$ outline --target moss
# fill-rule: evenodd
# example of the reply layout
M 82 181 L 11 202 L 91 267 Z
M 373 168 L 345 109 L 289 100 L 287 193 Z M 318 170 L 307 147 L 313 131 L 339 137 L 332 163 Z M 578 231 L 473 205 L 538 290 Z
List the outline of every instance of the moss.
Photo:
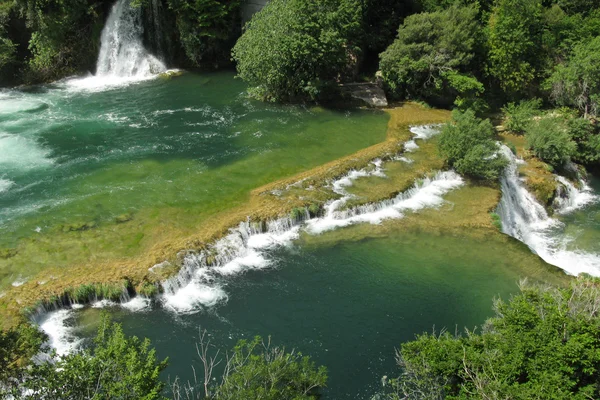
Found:
M 0 258 L 4 259 L 8 259 L 13 257 L 19 252 L 15 249 L 0 249 Z
M 62 225 L 61 231 L 65 232 L 69 232 L 84 231 L 97 227 L 97 223 L 95 221 L 92 221 L 88 222 L 81 222 L 69 224 Z
M 502 229 L 502 224 L 500 216 L 496 213 L 492 212 L 490 215 L 492 221 L 492 225 L 495 226 L 500 232 Z
M 295 207 L 290 211 L 289 215 L 291 219 L 295 221 L 299 221 L 302 220 L 305 215 L 305 209 L 301 207 Z
M 155 284 L 153 284 L 149 282 L 143 282 L 137 289 L 137 293 L 142 296 L 144 296 L 149 298 L 158 295 L 159 291 L 159 287 Z
M 320 215 L 321 211 L 321 207 L 319 204 L 315 203 L 311 203 L 308 208 L 308 211 L 311 217 L 317 217 Z

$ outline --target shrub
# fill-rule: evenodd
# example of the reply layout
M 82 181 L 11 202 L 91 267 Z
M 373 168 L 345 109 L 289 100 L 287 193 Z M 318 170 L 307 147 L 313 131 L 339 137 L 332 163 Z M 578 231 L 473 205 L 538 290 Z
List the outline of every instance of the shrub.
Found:
M 582 118 L 573 118 L 568 121 L 568 131 L 570 136 L 577 145 L 577 148 L 572 157 L 575 162 L 588 165 L 596 163 L 600 160 L 600 135 L 596 132 L 596 128 L 594 126 L 588 119 Z
M 471 109 L 465 112 L 455 110 L 452 115 L 452 121 L 443 127 L 439 140 L 439 151 L 449 165 L 455 168 L 460 173 L 478 179 L 489 181 L 496 180 L 508 161 L 497 153 L 497 146 L 494 140 L 494 130 L 491 121 L 479 119 Z
M 505 120 L 504 125 L 507 130 L 514 133 L 523 134 L 526 130 L 527 125 L 529 124 L 534 116 L 538 115 L 541 105 L 541 99 L 533 99 L 529 100 L 524 100 L 518 103 L 508 103 L 502 110 L 505 116 Z
M 294 0 L 271 0 L 246 26 L 246 30 L 236 44 L 232 52 L 233 59 L 237 62 L 238 76 L 249 83 L 252 95 L 263 100 L 280 101 L 314 100 L 323 98 L 329 88 L 334 86 L 351 64 L 356 62 L 358 36 L 361 26 L 361 8 L 359 0 L 326 0 L 316 1 Z
M 136 337 L 127 337 L 119 324 L 112 323 L 105 314 L 102 319 L 93 347 L 61 358 L 56 358 L 51 362 L 44 362 L 31 366 L 27 379 L 22 382 L 16 397 L 22 399 L 80 399 L 84 398 L 105 399 L 143 399 L 148 400 L 163 399 L 161 392 L 164 386 L 159 378 L 160 372 L 166 368 L 167 360 L 158 361 L 154 350 L 147 339 L 141 341 Z
M 528 127 L 525 135 L 528 147 L 536 156 L 556 168 L 565 164 L 575 152 L 577 147 L 575 143 L 571 138 L 562 120 L 555 118 L 543 118 L 530 124 Z
M 597 398 L 600 385 L 600 318 L 597 311 L 600 300 L 600 280 L 582 276 L 569 287 L 549 287 L 521 285 L 521 293 L 507 302 L 497 301 L 494 305 L 495 316 L 485 323 L 482 333 L 468 332 L 463 336 L 453 336 L 448 333 L 420 335 L 416 340 L 403 344 L 397 358 L 398 364 L 402 369 L 402 376 L 391 383 L 392 392 L 387 399 L 446 399 L 576 399 Z

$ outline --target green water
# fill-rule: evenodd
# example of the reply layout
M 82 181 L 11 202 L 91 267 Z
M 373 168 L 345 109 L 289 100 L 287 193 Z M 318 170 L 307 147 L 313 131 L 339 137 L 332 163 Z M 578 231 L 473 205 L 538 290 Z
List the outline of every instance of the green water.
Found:
M 184 380 L 193 379 L 192 364 L 199 372 L 201 365 L 194 350 L 199 328 L 207 329 L 214 345 L 223 350 L 231 348 L 238 339 L 272 335 L 272 343 L 301 351 L 329 369 L 329 382 L 325 399 L 368 399 L 378 391 L 380 379 L 383 375 L 394 376 L 399 373 L 394 363 L 394 351 L 402 342 L 413 339 L 420 332 L 445 329 L 462 332 L 464 327 L 475 328 L 492 314 L 492 299 L 498 296 L 505 298 L 516 291 L 519 278 L 557 278 L 521 244 L 494 235 L 480 238 L 468 236 L 436 235 L 416 230 L 406 231 L 401 222 L 388 222 L 382 227 L 361 225 L 298 241 L 289 249 L 280 249 L 269 253 L 275 261 L 273 269 L 247 273 L 224 281 L 223 286 L 228 295 L 227 302 L 193 315 L 175 315 L 158 306 L 147 312 L 132 313 L 118 309 L 112 309 L 113 316 L 123 323 L 126 332 L 151 338 L 161 357 L 170 357 L 170 365 L 163 375 L 165 380 L 177 376 Z M 99 310 L 90 309 L 80 314 L 78 319 L 90 334 Z
M 127 87 L 97 92 L 86 92 L 62 83 L 29 91 L 5 91 L 0 94 L 0 255 L 8 250 L 13 257 L 0 259 L 0 289 L 17 280 L 26 279 L 47 267 L 66 267 L 138 256 L 163 240 L 191 234 L 208 217 L 245 203 L 250 190 L 272 181 L 319 165 L 381 141 L 386 137 L 387 114 L 379 111 L 336 111 L 313 107 L 271 105 L 248 100 L 244 94 L 245 86 L 230 73 L 196 75 L 188 73 L 176 79 L 148 81 Z M 132 221 L 116 224 L 119 215 Z
M 0 277 L 3 287 L 52 266 L 70 266 L 139 256 L 165 239 L 189 235 L 208 218 L 244 204 L 253 188 L 313 167 L 384 140 L 387 115 L 376 111 L 344 111 L 254 103 L 243 96 L 244 85 L 227 73 L 209 75 L 188 74 L 170 81 L 157 80 L 100 92 L 78 92 L 62 84 L 29 92 L 5 92 L 0 95 L 0 250 Z M 194 350 L 199 328 L 207 329 L 217 347 L 229 350 L 240 338 L 271 335 L 275 344 L 298 349 L 330 369 L 326 399 L 368 399 L 377 392 L 382 375 L 395 376 L 394 349 L 424 331 L 480 326 L 491 314 L 492 298 L 513 294 L 521 277 L 560 283 L 563 275 L 539 260 L 526 246 L 490 230 L 422 229 L 401 221 L 389 221 L 380 226 L 365 224 L 313 236 L 304 235 L 290 247 L 268 250 L 269 268 L 225 277 L 216 283 L 226 294 L 226 300 L 191 315 L 174 314 L 156 304 L 149 310 L 133 313 L 117 307 L 110 310 L 128 333 L 150 338 L 159 355 L 171 359 L 163 378 L 193 379 L 191 365 L 200 366 Z M 72 312 L 80 335 L 91 336 L 100 311 L 92 308 Z M 451 201 L 439 210 L 424 210 L 416 217 L 438 222 L 458 213 Z M 572 226 L 594 215 L 589 209 L 570 216 Z M 477 192 L 466 186 L 448 199 L 472 198 Z

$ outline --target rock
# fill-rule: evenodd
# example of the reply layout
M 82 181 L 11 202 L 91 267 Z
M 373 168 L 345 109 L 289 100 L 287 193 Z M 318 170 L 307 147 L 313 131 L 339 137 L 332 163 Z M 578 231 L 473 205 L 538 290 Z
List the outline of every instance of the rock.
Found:
M 174 69 L 170 69 L 172 70 L 168 70 L 159 74 L 159 77 L 162 79 L 169 79 L 183 75 L 184 71 L 182 70 Z
M 381 87 L 374 83 L 351 83 L 342 85 L 342 90 L 353 98 L 361 101 L 371 107 L 388 107 L 388 102 L 385 93 Z

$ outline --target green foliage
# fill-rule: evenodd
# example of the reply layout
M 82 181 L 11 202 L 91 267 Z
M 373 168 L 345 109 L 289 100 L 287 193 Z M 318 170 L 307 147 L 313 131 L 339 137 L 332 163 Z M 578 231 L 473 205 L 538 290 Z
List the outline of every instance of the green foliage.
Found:
M 537 120 L 528 125 L 525 137 L 527 142 L 528 148 L 539 158 L 556 168 L 565 164 L 576 151 L 576 144 L 572 139 L 564 125 L 564 121 L 558 118 L 554 118 L 548 117 Z
M 265 344 L 259 336 L 251 341 L 242 340 L 234 347 L 232 356 L 228 360 L 228 370 L 222 384 L 214 388 L 212 398 L 216 400 L 237 400 L 241 399 L 254 400 L 310 400 L 319 398 L 319 389 L 325 386 L 327 378 L 327 372 L 325 367 L 316 367 L 313 361 L 297 352 L 287 352 L 282 348 L 272 348 L 269 344 Z
M 32 30 L 29 46 L 31 57 L 29 61 L 25 79 L 30 82 L 48 81 L 53 80 L 88 69 L 94 66 L 98 51 L 100 33 L 103 25 L 102 0 L 74 0 L 69 2 L 58 0 L 17 0 L 22 13 L 26 16 L 27 24 Z
M 251 84 L 253 96 L 266 100 L 315 100 L 324 96 L 327 88 L 336 84 L 356 60 L 358 34 L 360 30 L 361 6 L 357 0 L 336 1 L 332 0 L 313 1 L 293 0 L 273 0 L 247 24 L 245 31 L 234 47 L 232 54 L 237 64 L 238 76 Z
M 82 303 L 84 304 L 94 300 L 103 299 L 115 301 L 119 301 L 123 295 L 123 294 L 127 292 L 131 284 L 127 280 L 119 284 L 104 283 L 96 284 L 95 283 L 89 284 L 84 284 L 73 288 L 69 288 L 66 290 L 66 294 L 70 301 L 76 303 Z
M 209 63 L 223 64 L 229 61 L 229 50 L 241 32 L 236 28 L 241 26 L 240 16 L 240 6 L 243 0 L 168 0 L 169 7 L 175 14 L 175 20 L 181 44 L 189 61 L 196 66 L 205 66 Z
M 403 370 L 402 376 L 389 385 L 389 399 L 440 399 L 444 398 L 461 399 L 570 399 L 580 400 L 600 397 L 600 317 L 597 311 L 600 304 L 600 280 L 581 276 L 570 288 L 562 288 L 522 285 L 520 294 L 512 298 L 509 302 L 497 301 L 494 306 L 495 316 L 488 321 L 480 334 L 467 331 L 466 335 L 455 337 L 447 333 L 421 335 L 415 341 L 404 343 L 397 359 Z
M 546 87 L 551 88 L 551 98 L 559 105 L 572 106 L 577 108 L 585 115 L 598 115 L 600 104 L 600 36 L 593 39 L 581 43 L 575 46 L 572 55 L 566 63 L 557 65 L 552 75 L 546 82 Z
M 475 17 L 478 11 L 473 7 L 461 7 L 455 6 L 446 10 L 437 12 L 417 14 L 407 17 L 399 29 L 397 39 L 380 57 L 380 66 L 386 86 L 393 95 L 400 98 L 417 98 L 446 97 L 452 100 L 458 95 L 477 95 L 483 92 L 483 85 L 466 71 L 474 55 L 474 47 L 478 28 Z
M 490 213 L 491 221 L 492 219 L 492 223 L 500 232 L 502 229 L 502 224 L 501 217 L 496 213 Z
M 474 112 L 470 110 L 463 112 L 455 110 L 452 115 L 452 121 L 444 126 L 438 142 L 439 151 L 449 165 L 455 168 L 457 172 L 478 179 L 489 181 L 496 180 L 508 161 L 498 154 L 497 146 L 494 140 L 494 130 L 490 121 L 477 118 Z
M 543 24 L 542 19 L 542 7 L 541 0 L 499 0 L 493 10 L 489 20 L 488 47 L 488 72 L 497 82 L 501 89 L 505 91 L 508 95 L 513 97 L 523 94 L 530 90 L 538 74 L 541 53 Z
M 80 399 L 84 398 L 97 399 L 119 399 L 144 400 L 163 399 L 161 392 L 164 386 L 159 377 L 160 372 L 166 367 L 167 361 L 158 361 L 154 350 L 147 339 L 142 341 L 135 337 L 127 337 L 119 324 L 113 323 L 104 315 L 92 348 L 60 358 L 56 358 L 54 363 L 46 362 L 30 367 L 28 379 L 22 381 L 20 391 L 29 390 L 33 392 L 21 392 L 18 398 L 25 399 Z
M 45 336 L 32 325 L 27 323 L 24 323 L 15 328 L 5 331 L 0 330 L 0 397 L 8 396 L 8 392 L 18 389 L 19 384 L 26 372 L 25 367 L 29 362 L 31 358 L 39 352 L 45 340 Z
M 517 104 L 518 103 L 509 103 L 501 110 L 503 111 L 505 120 L 504 125 L 507 130 L 514 133 L 522 134 L 525 132 L 528 125 L 531 121 L 533 117 L 540 114 L 541 100 L 539 99 L 533 99 L 529 100 L 523 100 Z
M 590 120 L 583 118 L 573 118 L 568 121 L 568 131 L 570 136 L 577 145 L 577 148 L 572 157 L 574 161 L 585 165 L 589 165 L 597 163 L 600 161 L 600 134 L 598 134 L 597 129 Z
M 317 217 L 321 212 L 321 207 L 319 204 L 315 203 L 311 203 L 308 208 L 309 213 L 311 217 Z

